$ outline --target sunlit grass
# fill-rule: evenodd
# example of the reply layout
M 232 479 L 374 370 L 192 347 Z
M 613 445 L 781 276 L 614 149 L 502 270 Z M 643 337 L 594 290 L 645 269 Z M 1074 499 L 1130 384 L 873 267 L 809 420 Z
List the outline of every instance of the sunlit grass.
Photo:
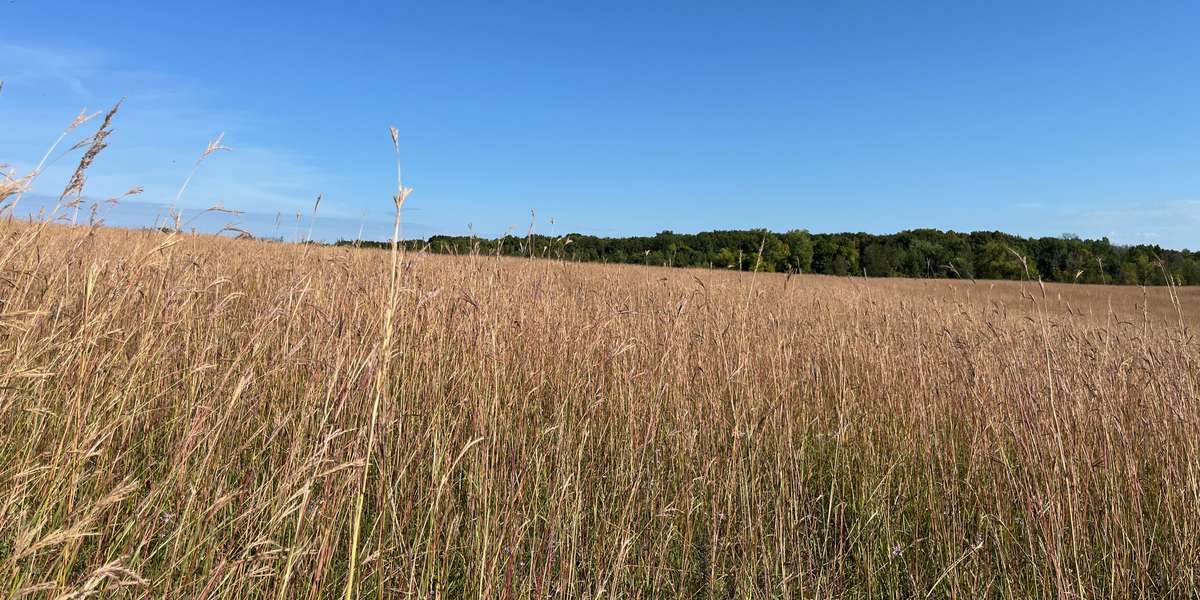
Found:
M 1200 417 L 1194 294 L 1184 289 L 1182 325 L 1166 289 L 1057 286 L 793 277 L 410 253 L 396 268 L 394 310 L 389 317 L 392 255 L 381 251 L 301 246 L 188 235 L 5 222 L 0 228 L 0 578 L 4 595 L 46 597 L 102 591 L 103 597 L 315 598 L 342 595 L 354 563 L 356 596 L 537 597 L 1185 597 L 1196 594 L 1200 558 Z M 353 544 L 358 494 L 362 493 L 361 532 Z

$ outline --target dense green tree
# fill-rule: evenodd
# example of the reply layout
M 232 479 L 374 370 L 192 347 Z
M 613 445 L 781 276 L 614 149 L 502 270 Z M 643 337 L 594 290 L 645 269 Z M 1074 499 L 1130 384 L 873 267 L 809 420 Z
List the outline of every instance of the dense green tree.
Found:
M 902 255 L 898 248 L 891 244 L 881 242 L 869 243 L 862 251 L 862 266 L 867 275 L 874 277 L 890 277 L 896 274 Z
M 761 271 L 811 272 L 838 275 L 929 277 L 974 277 L 994 279 L 1023 279 L 1027 276 L 1050 281 L 1160 285 L 1170 281 L 1177 284 L 1200 285 L 1200 255 L 1194 252 L 1168 250 L 1154 245 L 1118 246 L 1105 239 L 1085 240 L 1073 235 L 1028 239 L 997 232 L 958 233 L 927 229 L 911 230 L 889 235 L 874 235 L 862 233 L 813 234 L 801 229 L 779 234 L 760 229 L 747 231 L 716 231 L 687 234 L 665 231 L 650 237 L 606 238 L 572 233 L 563 237 L 507 235 L 497 239 L 440 235 L 404 243 L 407 249 L 443 253 L 541 257 L 567 260 L 641 264 L 658 266 L 754 269 L 761 253 Z M 388 242 L 338 242 L 387 249 Z
M 1025 271 L 1019 259 L 1010 248 L 999 241 L 993 240 L 985 243 L 975 257 L 976 273 L 978 277 L 985 279 L 1025 279 Z
M 806 230 L 791 230 L 782 236 L 789 249 L 788 262 L 788 270 L 795 272 L 808 272 L 812 270 L 813 252 L 813 243 L 811 234 Z
M 836 235 L 834 236 L 820 236 L 814 247 L 813 270 L 819 273 L 844 276 L 859 273 L 859 253 L 856 241 L 848 235 Z
M 764 236 L 762 244 L 762 263 L 761 270 L 770 272 L 781 271 L 786 271 L 790 254 L 790 247 L 777 236 L 768 232 L 764 232 Z

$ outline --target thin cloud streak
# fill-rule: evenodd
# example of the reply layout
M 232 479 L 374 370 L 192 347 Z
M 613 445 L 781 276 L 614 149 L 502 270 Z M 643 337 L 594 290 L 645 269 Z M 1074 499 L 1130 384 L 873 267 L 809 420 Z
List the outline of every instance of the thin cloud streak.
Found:
M 29 172 L 47 146 L 84 105 L 95 111 L 125 97 L 110 144 L 90 171 L 85 192 L 96 197 L 116 196 L 135 185 L 145 188 L 144 198 L 151 203 L 165 203 L 172 199 L 209 140 L 223 130 L 233 153 L 211 157 L 200 169 L 180 205 L 196 210 L 219 202 L 233 209 L 264 213 L 303 211 L 319 192 L 327 196 L 321 210 L 328 216 L 345 218 L 360 213 L 336 194 L 342 180 L 316 165 L 309 157 L 297 150 L 251 143 L 267 119 L 246 112 L 219 108 L 198 85 L 168 74 L 114 68 L 100 53 L 0 44 L 0 78 L 6 79 L 5 102 L 0 105 L 0 129 L 6 132 L 0 143 L 0 158 L 20 172 Z M 38 177 L 33 190 L 46 196 L 59 191 L 71 175 L 77 155 L 59 153 Z M 61 148 L 91 133 L 89 123 L 64 142 Z
M 182 210 L 181 221 L 184 230 L 205 233 L 221 233 L 225 230 L 243 230 L 258 238 L 275 238 L 287 241 L 301 241 L 307 236 L 311 223 L 313 240 L 327 242 L 355 239 L 361 228 L 363 240 L 384 241 L 390 239 L 393 213 L 381 210 L 351 216 L 324 213 L 324 200 L 315 217 L 311 212 L 311 205 L 297 214 L 297 210 L 272 212 L 256 211 L 240 211 L 236 214 L 189 207 Z M 115 204 L 106 204 L 103 198 L 87 197 L 80 206 L 78 224 L 88 224 L 93 204 L 98 204 L 97 217 L 107 226 L 140 229 L 171 225 L 168 203 L 122 200 Z M 70 222 L 73 211 L 64 209 L 54 213 L 57 197 L 43 194 L 30 194 L 24 198 L 15 218 L 20 220 L 53 218 L 57 222 Z M 425 238 L 438 232 L 431 226 L 411 219 L 411 211 L 405 209 L 403 227 L 406 236 Z M 224 209 L 235 209 L 225 204 Z

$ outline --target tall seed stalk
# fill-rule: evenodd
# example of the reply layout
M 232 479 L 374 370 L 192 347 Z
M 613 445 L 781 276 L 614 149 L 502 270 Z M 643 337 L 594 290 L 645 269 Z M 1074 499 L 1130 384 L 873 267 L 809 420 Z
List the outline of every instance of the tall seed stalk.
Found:
M 16 214 L 16 210 L 19 203 L 24 194 L 28 190 L 32 183 L 41 173 L 48 159 L 61 142 L 71 131 L 100 114 L 99 111 L 88 115 L 85 107 L 80 113 L 61 133 L 54 143 L 49 147 L 25 182 L 25 185 L 18 189 L 13 201 L 6 209 L 10 215 Z
M 178 206 L 181 199 L 200 167 L 207 157 L 217 152 L 224 151 L 231 151 L 231 148 L 222 144 L 224 132 L 222 132 L 208 144 L 196 162 L 181 186 L 178 191 L 168 211 L 173 221 L 174 228 L 177 232 L 181 229 L 182 211 Z
M 399 250 L 402 206 L 413 189 L 403 186 L 397 130 L 393 125 L 390 132 L 396 157 L 397 173 L 397 191 L 394 197 L 395 215 L 390 254 L 391 258 L 387 305 L 383 326 L 383 337 L 377 359 L 377 368 L 374 380 L 373 399 L 367 447 L 356 502 L 350 550 L 350 563 L 345 595 L 347 600 L 353 597 L 358 558 L 358 545 L 366 490 L 375 440 L 380 404 L 385 393 L 387 382 L 387 367 L 390 361 L 394 322 L 397 306 L 397 292 L 401 255 Z

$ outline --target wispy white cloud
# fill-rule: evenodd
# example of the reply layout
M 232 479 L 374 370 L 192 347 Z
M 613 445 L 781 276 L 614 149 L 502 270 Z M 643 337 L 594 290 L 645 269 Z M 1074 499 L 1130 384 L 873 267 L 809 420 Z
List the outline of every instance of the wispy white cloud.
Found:
M 97 52 L 81 52 L 0 42 L 0 80 L 4 80 L 8 86 L 21 85 L 28 86 L 51 85 L 68 90 L 82 98 L 88 98 L 91 94 L 86 82 L 96 76 L 102 56 Z
M 210 156 L 201 167 L 180 204 L 196 210 L 219 202 L 230 208 L 265 214 L 306 212 L 318 192 L 327 194 L 321 212 L 332 217 L 347 217 L 359 214 L 335 194 L 341 180 L 300 151 L 257 142 L 271 118 L 222 107 L 203 86 L 172 74 L 123 67 L 103 52 L 0 43 L 0 78 L 7 82 L 0 103 L 0 159 L 21 171 L 30 171 L 52 141 L 82 107 L 103 108 L 124 97 L 125 101 L 114 123 L 109 145 L 89 172 L 86 193 L 96 197 L 117 196 L 134 185 L 145 188 L 142 198 L 149 203 L 169 204 L 210 139 L 222 131 L 233 152 Z M 61 190 L 74 168 L 78 156 L 58 153 L 34 184 L 36 193 L 51 195 Z M 61 146 L 60 151 L 94 130 L 95 122 L 86 124 Z
M 1038 202 L 1018 202 L 1010 205 L 1010 208 L 1019 210 L 1032 211 L 1040 210 L 1045 208 L 1045 204 Z
M 1097 208 L 1093 206 L 1075 205 L 1058 207 L 1057 217 L 1066 225 L 1083 232 L 1100 232 L 1119 243 L 1135 244 L 1140 243 L 1159 244 L 1175 248 L 1200 248 L 1200 200 L 1180 200 L 1161 202 L 1130 202 L 1122 206 Z
M 292 240 L 311 239 L 332 242 L 341 239 L 355 239 L 361 230 L 362 239 L 383 240 L 390 237 L 392 222 L 379 215 L 342 215 L 325 213 L 323 203 L 315 218 L 311 211 L 311 203 L 307 209 L 297 212 L 251 210 L 233 214 L 196 208 L 181 210 L 181 224 L 184 229 L 215 233 L 234 227 L 258 237 Z M 92 218 L 91 209 L 96 204 L 98 211 L 96 217 L 107 225 L 130 228 L 141 228 L 171 224 L 168 204 L 142 201 L 137 198 L 123 199 L 112 205 L 95 196 L 84 199 L 77 216 L 80 223 L 88 223 Z M 16 215 L 18 219 L 35 218 L 51 218 L 57 221 L 69 222 L 76 213 L 72 210 L 62 208 L 56 195 L 36 194 L 26 195 Z M 406 220 L 404 230 L 408 236 L 427 237 L 437 231 L 421 223 Z

